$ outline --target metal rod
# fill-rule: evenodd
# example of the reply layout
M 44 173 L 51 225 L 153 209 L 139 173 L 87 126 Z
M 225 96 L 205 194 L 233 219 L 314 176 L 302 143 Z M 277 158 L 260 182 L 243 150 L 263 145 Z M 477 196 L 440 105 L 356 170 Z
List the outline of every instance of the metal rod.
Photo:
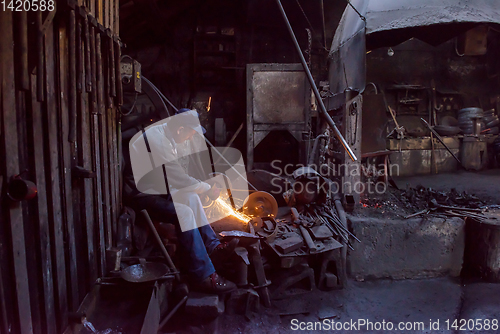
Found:
M 414 217 L 424 214 L 428 214 L 430 210 L 429 209 L 424 209 L 424 210 L 405 216 L 404 215 L 404 219 L 408 219 Z
M 188 296 L 184 296 L 179 302 L 168 314 L 160 323 L 158 328 L 160 329 L 164 326 L 165 326 L 168 321 L 177 311 L 187 300 L 188 298 Z
M 141 210 L 141 212 L 144 217 L 145 218 L 148 225 L 155 238 L 157 243 L 160 247 L 160 249 L 162 252 L 170 268 L 169 269 L 174 271 L 175 273 L 176 271 L 175 277 L 177 281 L 180 281 L 180 277 L 176 268 L 161 239 L 161 238 L 148 213 L 147 210 Z
M 354 153 L 351 149 L 346 141 L 338 129 L 335 123 L 328 113 L 318 90 L 315 83 L 299 45 L 295 35 L 285 12 L 280 0 L 276 0 L 293 42 L 296 48 L 306 75 L 312 88 L 320 109 L 322 115 L 325 119 L 328 124 L 332 129 L 335 133 L 337 137 L 350 157 L 352 161 L 358 161 Z
M 421 120 L 429 129 L 436 137 L 441 143 L 455 159 L 461 166 L 461 162 L 460 161 L 447 145 L 446 145 L 441 137 L 437 133 L 429 124 L 429 123 L 422 118 L 421 119 Z
M 325 49 L 328 50 L 328 48 L 326 40 L 326 36 L 325 19 L 324 2 L 323 0 L 320 0 L 321 11 L 322 21 L 322 30 L 324 46 Z

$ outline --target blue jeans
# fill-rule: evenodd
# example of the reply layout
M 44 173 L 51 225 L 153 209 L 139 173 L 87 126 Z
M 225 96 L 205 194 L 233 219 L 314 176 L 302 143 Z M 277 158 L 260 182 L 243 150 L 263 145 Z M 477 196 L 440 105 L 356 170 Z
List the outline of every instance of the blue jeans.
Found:
M 193 279 L 199 281 L 203 280 L 215 272 L 214 267 L 210 259 L 209 255 L 220 243 L 215 233 L 210 225 L 205 225 L 199 228 L 181 232 L 173 203 L 170 195 L 150 195 L 148 196 L 139 196 L 129 203 L 136 212 L 145 209 L 153 220 L 174 224 L 176 229 L 181 256 L 187 271 L 192 275 Z

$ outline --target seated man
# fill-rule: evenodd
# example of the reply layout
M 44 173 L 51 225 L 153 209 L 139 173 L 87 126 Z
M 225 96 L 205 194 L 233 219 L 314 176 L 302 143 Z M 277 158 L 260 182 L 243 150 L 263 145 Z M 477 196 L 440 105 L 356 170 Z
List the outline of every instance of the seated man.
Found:
M 127 161 L 124 171 L 124 202 L 136 210 L 146 209 L 153 220 L 175 223 L 181 254 L 187 258 L 185 262 L 188 272 L 194 282 L 192 286 L 195 290 L 211 293 L 223 293 L 228 292 L 236 288 L 235 284 L 225 279 L 217 274 L 211 260 L 210 256 L 215 257 L 233 250 L 235 246 L 235 241 L 228 244 L 221 244 L 212 228 L 208 223 L 199 195 L 204 194 L 214 199 L 219 196 L 220 190 L 216 187 L 189 176 L 179 162 L 179 158 L 176 146 L 192 138 L 196 132 L 195 128 L 200 125 L 196 111 L 190 111 L 174 116 L 166 122 L 157 123 L 149 127 L 145 132 L 135 135 L 131 140 L 129 146 L 130 153 L 124 150 L 124 157 Z

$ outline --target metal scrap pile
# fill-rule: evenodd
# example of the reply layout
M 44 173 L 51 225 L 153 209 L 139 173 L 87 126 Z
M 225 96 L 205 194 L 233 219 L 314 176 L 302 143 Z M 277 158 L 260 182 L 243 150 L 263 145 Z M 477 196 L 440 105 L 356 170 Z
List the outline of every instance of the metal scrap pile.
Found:
M 351 237 L 360 242 L 347 228 L 335 210 L 326 205 L 310 205 L 304 209 L 304 213 L 299 213 L 296 208 L 291 208 L 291 221 L 285 219 L 274 221 L 265 218 L 262 223 L 254 221 L 257 235 L 264 237 L 272 249 L 280 256 L 297 256 L 320 253 L 342 247 L 340 242 L 344 242 L 349 248 L 353 249 L 350 238 Z
M 427 207 L 432 200 L 433 200 L 442 205 L 457 205 L 472 208 L 479 208 L 485 205 L 485 203 L 477 197 L 464 191 L 460 192 L 453 188 L 449 191 L 438 191 L 434 189 L 421 186 L 417 186 L 416 188 L 409 187 L 400 194 L 407 200 L 407 204 L 414 209 L 423 209 Z
M 354 236 L 342 222 L 338 215 L 336 213 L 331 207 L 326 205 L 320 206 L 313 206 L 309 207 L 305 214 L 307 218 L 308 217 L 312 219 L 317 225 L 322 223 L 330 229 L 336 237 L 338 237 L 342 239 L 348 247 L 352 250 L 354 249 L 348 236 L 350 236 L 360 243 L 359 239 Z
M 437 191 L 430 188 L 425 188 L 421 186 L 415 188 L 410 188 L 402 193 L 404 197 L 412 207 L 421 210 L 404 217 L 406 219 L 413 217 L 424 215 L 446 218 L 450 217 L 471 218 L 480 221 L 485 219 L 483 212 L 485 207 L 485 203 L 475 196 L 465 192 L 459 192 L 452 188 L 449 192 Z

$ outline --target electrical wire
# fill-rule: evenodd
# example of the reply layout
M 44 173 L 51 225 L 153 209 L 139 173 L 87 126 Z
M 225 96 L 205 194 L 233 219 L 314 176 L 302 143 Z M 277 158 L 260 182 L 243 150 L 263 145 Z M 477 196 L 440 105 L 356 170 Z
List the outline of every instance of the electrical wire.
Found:
M 126 116 L 130 115 L 133 111 L 136 105 L 137 101 L 138 94 L 136 91 L 134 101 L 132 106 L 131 107 L 128 112 L 124 113 L 121 111 L 121 107 L 120 109 L 120 113 L 122 116 Z
M 178 111 L 178 109 L 171 101 L 167 99 L 163 93 L 150 81 L 145 77 L 143 76 L 141 77 L 158 93 L 161 98 L 165 101 L 176 111 Z

